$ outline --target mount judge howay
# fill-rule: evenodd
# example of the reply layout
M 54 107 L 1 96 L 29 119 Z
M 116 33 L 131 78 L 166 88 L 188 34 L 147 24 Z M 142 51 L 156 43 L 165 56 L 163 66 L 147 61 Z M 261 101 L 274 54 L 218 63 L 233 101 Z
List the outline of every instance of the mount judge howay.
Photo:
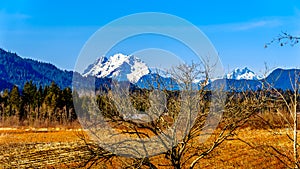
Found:
M 55 66 L 53 64 L 22 58 L 15 53 L 6 51 L 0 48 L 0 90 L 9 89 L 16 85 L 21 89 L 27 81 L 31 81 L 36 85 L 46 86 L 54 82 L 61 88 L 72 87 L 72 83 L 73 71 L 68 71 L 59 69 Z M 117 54 L 108 58 L 106 57 L 102 57 L 98 59 L 92 64 L 88 66 L 82 75 L 75 73 L 75 74 L 84 78 L 96 78 L 97 85 L 106 84 L 110 83 L 111 78 L 117 77 L 117 79 L 122 81 L 126 80 L 132 83 L 132 85 L 138 86 L 144 88 L 148 87 L 142 85 L 142 81 L 153 81 L 158 79 L 163 83 L 170 83 L 170 78 L 160 75 L 153 71 L 140 59 L 132 55 Z M 235 90 L 239 91 L 246 90 L 256 90 L 262 88 L 265 81 L 271 84 L 276 88 L 285 90 L 294 88 L 290 85 L 294 83 L 295 77 L 299 77 L 300 73 L 300 69 L 284 69 L 278 68 L 274 70 L 265 78 L 260 78 L 252 71 L 246 67 L 243 69 L 237 69 L 221 78 L 212 81 L 206 86 L 208 90 L 211 86 L 221 84 L 225 81 L 226 85 L 225 90 Z

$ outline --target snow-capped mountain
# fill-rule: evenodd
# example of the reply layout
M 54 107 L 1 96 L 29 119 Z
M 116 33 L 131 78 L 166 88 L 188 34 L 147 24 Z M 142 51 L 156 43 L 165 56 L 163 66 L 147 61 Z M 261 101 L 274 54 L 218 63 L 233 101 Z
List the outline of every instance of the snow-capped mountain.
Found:
M 242 69 L 238 68 L 235 69 L 230 73 L 226 75 L 225 76 L 226 79 L 243 80 L 241 79 L 248 80 L 258 80 L 259 78 L 255 73 L 246 67 Z
M 135 56 L 131 55 L 125 55 L 120 53 L 114 55 L 110 57 L 101 57 L 98 59 L 85 70 L 83 74 L 84 77 L 90 76 L 94 76 L 98 78 L 115 78 L 120 81 L 128 81 L 140 88 L 150 88 L 152 87 L 157 88 L 161 87 L 166 88 L 169 90 L 180 90 L 180 82 L 168 75 L 165 71 L 156 69 L 150 68 L 140 59 Z M 246 67 L 242 69 L 237 68 L 232 72 L 224 76 L 224 78 L 216 79 L 212 80 L 211 78 L 205 85 L 207 88 L 211 88 L 208 86 L 217 86 L 219 85 L 214 85 L 224 80 L 230 88 L 230 89 L 235 88 L 240 90 L 242 85 L 248 87 L 242 90 L 247 90 L 250 86 L 252 90 L 256 90 L 261 85 L 260 78 L 252 71 Z M 198 79 L 194 81 L 195 88 L 199 87 L 203 80 L 198 80 Z
M 108 58 L 104 56 L 99 58 L 84 71 L 83 76 L 94 76 L 100 78 L 116 78 L 119 80 L 123 81 L 127 81 L 127 80 L 132 83 L 136 83 L 143 76 L 150 73 L 150 70 L 146 64 L 140 59 L 132 55 L 125 55 L 120 53 L 112 56 Z

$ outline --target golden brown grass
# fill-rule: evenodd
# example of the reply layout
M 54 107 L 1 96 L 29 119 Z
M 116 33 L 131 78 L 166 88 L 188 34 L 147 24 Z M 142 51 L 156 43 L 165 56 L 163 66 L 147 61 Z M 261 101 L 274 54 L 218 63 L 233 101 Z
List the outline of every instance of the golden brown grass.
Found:
M 285 137 L 281 136 L 276 136 L 266 130 L 256 130 L 246 128 L 248 129 L 243 129 L 239 130 L 238 135 L 231 140 L 226 141 L 217 148 L 215 150 L 212 154 L 208 155 L 205 159 L 201 160 L 198 166 L 202 168 L 284 168 L 284 165 L 279 162 L 275 157 L 270 155 L 261 149 L 261 145 L 269 145 L 276 146 L 282 148 L 289 144 Z M 247 143 L 235 139 L 237 138 L 241 138 L 248 143 L 249 143 L 254 147 L 250 147 Z M 276 143 L 282 143 L 280 145 Z
M 0 144 L 22 143 L 31 143 L 52 142 L 75 142 L 80 140 L 77 136 L 77 132 L 81 131 L 81 129 L 70 129 L 50 128 L 40 128 L 38 129 L 34 128 L 20 129 L 6 128 L 2 128 L 2 131 L 0 128 Z
M 248 128 L 244 129 L 240 129 L 237 134 L 237 135 L 226 141 L 218 147 L 210 154 L 198 162 L 196 168 L 213 168 L 217 169 L 222 168 L 243 168 L 247 169 L 252 168 L 285 168 L 285 166 L 274 156 L 266 152 L 267 148 L 263 147 L 263 145 L 270 145 L 280 150 L 284 153 L 288 154 L 288 150 L 292 150 L 292 146 L 291 142 L 287 139 L 285 135 L 275 135 L 271 132 L 266 130 L 260 129 L 253 129 Z M 160 168 L 168 169 L 172 168 L 169 161 L 165 159 L 164 155 L 163 155 L 150 158 L 151 162 Z M 238 140 L 237 138 L 243 138 L 243 141 Z M 245 143 L 246 142 L 250 143 L 252 147 Z M 119 161 L 118 159 L 114 159 L 113 162 Z M 281 132 L 279 129 L 277 132 Z
M 234 138 L 241 138 L 247 142 L 252 143 L 250 144 L 256 148 L 251 147 L 243 142 L 238 140 L 228 140 L 215 149 L 212 153 L 200 161 L 196 168 L 284 168 L 284 165 L 279 162 L 275 157 L 265 152 L 265 150 L 271 150 L 263 146 L 267 145 L 271 145 L 288 155 L 290 154 L 289 150 L 292 150 L 292 145 L 285 135 L 288 131 L 283 129 L 279 129 L 275 132 L 270 132 L 263 129 L 251 129 L 247 128 L 245 129 L 240 129 Z M 0 146 L 14 146 L 18 144 L 47 143 L 72 143 L 79 142 L 78 131 L 54 128 L 46 129 L 24 129 L 12 129 L 0 130 Z M 163 156 L 156 156 L 149 159 L 160 168 L 172 168 L 167 166 L 168 162 Z M 116 158 L 111 161 L 115 168 L 118 163 L 121 163 L 121 160 Z M 69 166 L 65 163 L 60 165 L 58 164 L 53 165 L 59 168 L 65 166 Z M 103 166 L 105 164 L 101 163 L 96 168 Z M 107 165 L 108 168 L 111 165 Z

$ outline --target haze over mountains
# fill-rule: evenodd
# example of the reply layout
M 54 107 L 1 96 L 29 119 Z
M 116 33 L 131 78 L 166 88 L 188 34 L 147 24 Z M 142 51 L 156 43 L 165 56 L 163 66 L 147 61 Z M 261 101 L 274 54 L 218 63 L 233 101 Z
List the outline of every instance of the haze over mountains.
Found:
M 21 90 L 26 81 L 31 81 L 37 86 L 42 85 L 40 86 L 50 85 L 52 81 L 58 84 L 59 87 L 63 88 L 68 87 L 72 87 L 72 77 L 74 72 L 70 71 L 61 70 L 49 63 L 45 63 L 29 59 L 22 58 L 15 53 L 6 51 L 0 48 L 0 90 L 10 89 L 16 84 Z M 116 54 L 108 58 L 106 57 L 102 57 L 98 59 L 92 64 L 88 66 L 82 75 L 82 78 L 88 78 L 95 77 L 98 85 L 104 83 L 108 84 L 111 78 L 116 78 L 121 81 L 128 81 L 137 86 L 143 88 L 147 88 L 150 86 L 145 86 L 145 82 L 151 82 L 155 86 L 154 82 L 159 80 L 161 82 L 170 85 L 173 79 L 158 74 L 150 69 L 142 60 L 137 57 L 132 55 L 128 56 L 123 54 Z M 224 78 L 213 80 L 207 86 L 208 90 L 212 85 L 216 86 L 225 82 L 226 86 L 225 90 L 256 90 L 263 87 L 263 83 L 267 82 L 277 88 L 285 90 L 288 89 L 292 89 L 291 83 L 300 75 L 300 69 L 289 69 L 287 70 L 278 68 L 273 71 L 265 78 L 260 78 L 252 71 L 246 67 L 242 69 L 236 69 L 232 72 L 224 76 Z M 173 89 L 177 90 L 176 84 Z

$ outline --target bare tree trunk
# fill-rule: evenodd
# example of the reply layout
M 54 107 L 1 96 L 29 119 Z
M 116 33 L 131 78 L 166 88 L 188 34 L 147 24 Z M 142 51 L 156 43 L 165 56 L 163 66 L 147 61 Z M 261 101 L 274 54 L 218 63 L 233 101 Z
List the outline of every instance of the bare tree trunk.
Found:
M 297 143 L 297 113 L 295 113 L 294 126 L 294 140 L 293 144 L 294 154 L 295 168 L 299 168 L 298 165 L 298 158 Z
M 294 115 L 294 136 L 293 141 L 294 139 L 293 144 L 294 156 L 295 168 L 299 169 L 297 168 L 299 168 L 298 164 L 299 166 L 298 161 L 298 157 L 297 142 L 297 91 L 298 93 L 297 89 L 294 94 L 294 103 L 293 107 L 294 106 L 293 110 L 294 112 L 293 111 Z

